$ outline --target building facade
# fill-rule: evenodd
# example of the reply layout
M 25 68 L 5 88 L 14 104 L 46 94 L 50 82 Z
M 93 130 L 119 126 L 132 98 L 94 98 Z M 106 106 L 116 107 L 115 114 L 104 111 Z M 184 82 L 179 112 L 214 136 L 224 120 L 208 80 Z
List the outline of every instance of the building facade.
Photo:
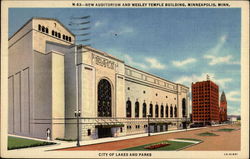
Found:
M 219 122 L 219 87 L 215 83 L 210 80 L 205 81 L 193 83 L 192 84 L 192 117 L 193 123 L 202 124 L 200 125 L 205 125 Z
M 224 90 L 221 95 L 220 102 L 220 122 L 223 122 L 227 121 L 227 103 L 226 96 L 224 92 Z
M 105 52 L 86 46 L 75 44 L 75 36 L 61 23 L 57 19 L 43 18 L 32 18 L 9 39 L 9 117 L 8 121 L 9 125 L 8 129 L 10 134 L 14 134 L 40 138 L 47 138 L 50 131 L 49 137 L 53 139 L 58 138 L 64 138 L 75 139 L 77 134 L 77 128 L 75 112 L 80 112 L 80 122 L 79 126 L 80 138 L 83 140 L 88 140 L 105 137 L 111 137 L 142 133 L 164 131 L 184 128 L 189 117 L 189 95 L 188 97 L 189 88 L 183 85 L 172 82 L 127 65 L 121 60 Z

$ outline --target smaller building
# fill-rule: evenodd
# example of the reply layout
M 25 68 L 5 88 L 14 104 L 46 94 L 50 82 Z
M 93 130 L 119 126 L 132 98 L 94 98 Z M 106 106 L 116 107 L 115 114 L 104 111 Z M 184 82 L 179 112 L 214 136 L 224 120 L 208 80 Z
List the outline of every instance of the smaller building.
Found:
M 223 91 L 221 95 L 220 102 L 220 122 L 224 122 L 227 121 L 227 102 L 226 97 L 224 91 Z
M 194 124 L 205 125 L 210 125 L 214 123 L 219 123 L 219 86 L 210 80 L 205 81 L 193 83 L 192 84 L 192 119 Z

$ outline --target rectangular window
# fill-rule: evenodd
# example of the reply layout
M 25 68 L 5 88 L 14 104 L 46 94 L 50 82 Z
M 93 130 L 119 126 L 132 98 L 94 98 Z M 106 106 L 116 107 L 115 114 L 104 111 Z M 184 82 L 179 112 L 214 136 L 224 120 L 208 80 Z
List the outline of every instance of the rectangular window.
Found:
M 89 137 L 91 134 L 91 129 L 88 129 L 87 133 Z

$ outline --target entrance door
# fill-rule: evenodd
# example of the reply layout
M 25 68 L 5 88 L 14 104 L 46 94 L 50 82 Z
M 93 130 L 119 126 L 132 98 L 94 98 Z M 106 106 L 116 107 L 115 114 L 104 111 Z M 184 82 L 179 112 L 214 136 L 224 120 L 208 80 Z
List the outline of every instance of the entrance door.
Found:
M 163 130 L 163 125 L 160 125 L 160 132 L 164 131 Z
M 112 137 L 111 128 L 98 128 L 98 138 Z
M 185 122 L 181 123 L 183 124 L 183 129 L 186 129 L 187 127 L 187 123 Z

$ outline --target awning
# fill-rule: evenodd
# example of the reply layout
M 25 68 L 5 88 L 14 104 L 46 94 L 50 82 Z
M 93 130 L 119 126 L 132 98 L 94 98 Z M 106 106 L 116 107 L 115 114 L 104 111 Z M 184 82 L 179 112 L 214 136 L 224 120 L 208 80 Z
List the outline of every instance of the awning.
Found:
M 95 128 L 111 128 L 120 127 L 124 127 L 124 124 L 120 123 L 117 124 L 113 123 L 107 123 L 109 124 L 105 124 L 95 125 Z

